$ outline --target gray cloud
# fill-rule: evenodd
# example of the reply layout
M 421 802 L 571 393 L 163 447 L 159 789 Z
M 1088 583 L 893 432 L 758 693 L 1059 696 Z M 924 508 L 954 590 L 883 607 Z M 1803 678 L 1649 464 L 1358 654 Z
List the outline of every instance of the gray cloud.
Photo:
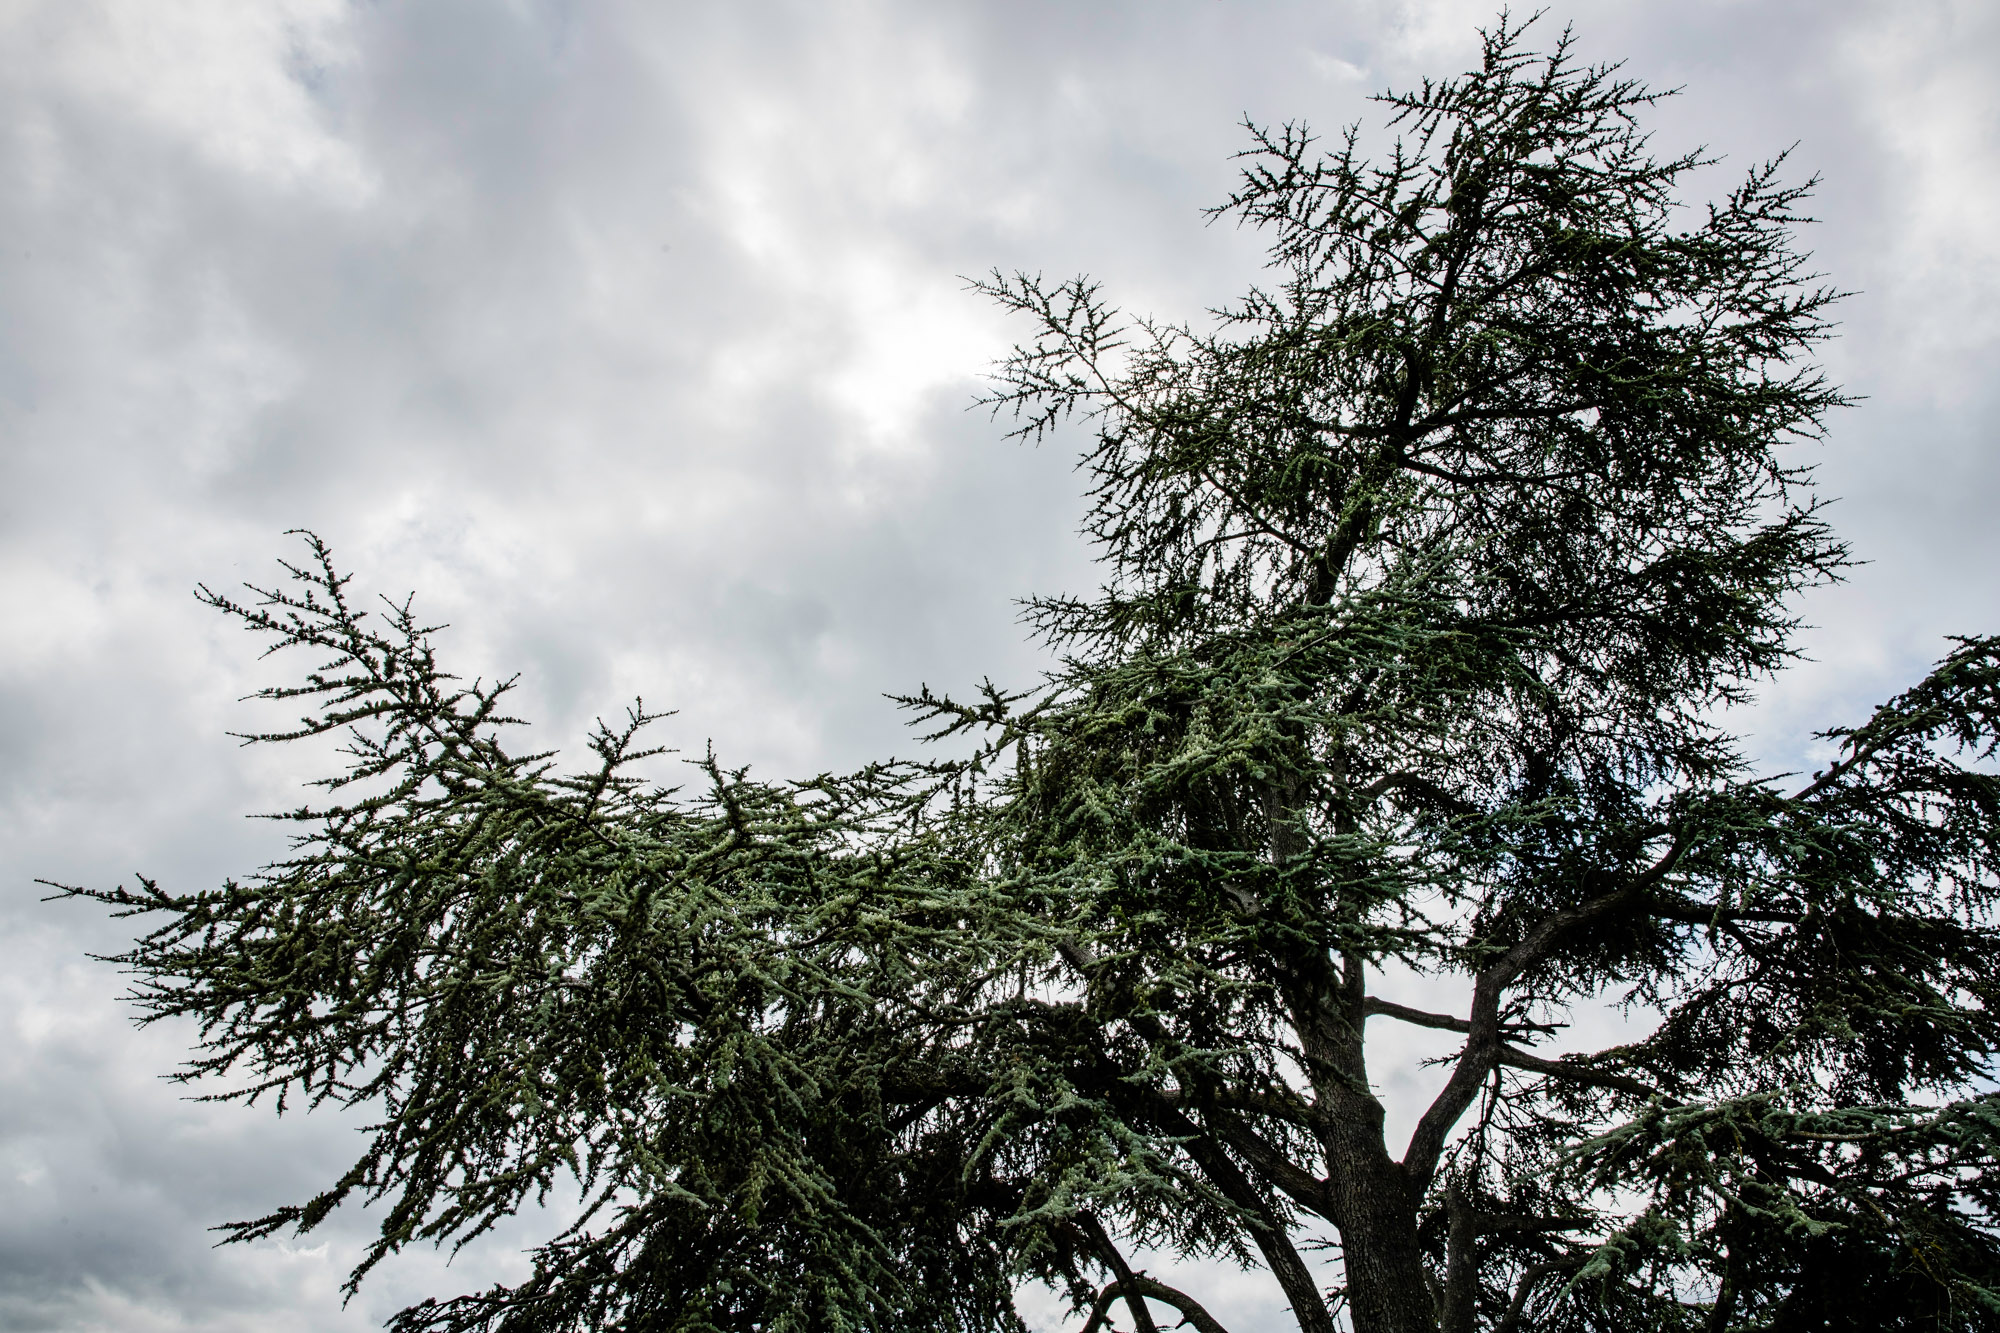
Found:
M 253 718 L 235 699 L 273 675 L 187 591 L 267 574 L 290 526 L 317 528 L 371 589 L 418 592 L 465 671 L 523 672 L 522 711 L 556 744 L 635 694 L 682 711 L 663 734 L 786 774 L 844 765 L 911 745 L 883 691 L 1031 677 L 1041 659 L 1021 638 L 1010 599 L 1089 583 L 1068 456 L 1014 447 L 966 403 L 1010 332 L 959 280 L 992 267 L 1095 272 L 1128 308 L 1193 319 L 1256 276 L 1257 238 L 1199 218 L 1228 189 L 1242 115 L 1335 127 L 1366 112 L 1368 92 L 1463 67 L 1485 4 L 1125 3 L 398 6 L 30 1 L 0 17 L 0 816 L 0 1329 L 365 1328 L 423 1292 L 464 1289 L 506 1272 L 533 1221 L 456 1261 L 409 1255 L 343 1312 L 334 1289 L 368 1222 L 340 1218 L 309 1246 L 211 1250 L 206 1227 L 312 1192 L 351 1144 L 341 1121 L 189 1103 L 159 1078 L 186 1050 L 186 1031 L 128 1029 L 113 970 L 83 957 L 119 942 L 119 926 L 37 901 L 32 876 L 105 884 L 140 870 L 186 886 L 245 871 L 278 849 L 275 830 L 240 816 L 289 802 L 308 759 L 236 749 L 222 733 Z M 1838 523 L 1873 564 L 1806 604 L 1814 655 L 1747 718 L 1774 760 L 1915 672 L 1948 632 L 2000 625 L 1993 357 L 2000 348 L 2000 145 L 1992 80 L 2000 32 L 1989 5 L 1627 2 L 1573 7 L 1584 51 L 1686 92 L 1658 114 L 1662 148 L 1704 143 L 1727 158 L 1712 187 L 1796 139 L 1795 169 L 1824 176 L 1813 248 L 1850 298 L 1828 368 L 1866 400 L 1837 421 L 1820 463 Z M 1213 1272 L 1201 1276 L 1252 1330 L 1271 1294 Z

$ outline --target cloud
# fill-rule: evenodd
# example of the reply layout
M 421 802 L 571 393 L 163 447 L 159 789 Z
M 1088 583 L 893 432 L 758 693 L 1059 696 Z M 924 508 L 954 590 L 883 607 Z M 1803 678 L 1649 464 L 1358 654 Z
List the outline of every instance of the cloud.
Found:
M 240 816 L 292 802 L 309 757 L 241 750 L 223 735 L 255 715 L 236 701 L 274 672 L 187 593 L 268 575 L 289 526 L 317 528 L 371 590 L 417 593 L 466 672 L 523 673 L 522 710 L 558 745 L 635 694 L 680 712 L 665 737 L 783 774 L 839 767 L 911 745 L 883 691 L 1031 678 L 1044 660 L 1016 625 L 1013 598 L 1091 585 L 1069 455 L 1014 446 L 966 402 L 1014 331 L 960 286 L 991 267 L 1094 272 L 1127 309 L 1196 320 L 1258 275 L 1257 237 L 1200 218 L 1228 189 L 1243 116 L 1335 127 L 1368 113 L 1367 93 L 1461 65 L 1485 6 L 1272 3 L 643 5 L 26 2 L 0 20 L 0 615 L 0 863 L 0 1329 L 366 1327 L 421 1293 L 466 1289 L 506 1270 L 533 1221 L 452 1265 L 413 1254 L 343 1312 L 333 1290 L 368 1226 L 344 1217 L 310 1246 L 212 1250 L 206 1228 L 317 1189 L 353 1147 L 343 1122 L 189 1103 L 159 1078 L 186 1050 L 185 1030 L 130 1031 L 113 971 L 83 955 L 117 948 L 121 927 L 36 898 L 34 875 L 104 885 L 141 870 L 186 887 L 245 872 L 279 849 L 274 830 Z M 1574 7 L 1584 52 L 1686 93 L 1660 115 L 1662 147 L 1707 142 L 1730 159 L 1715 183 L 1798 138 L 1798 168 L 1825 175 L 1814 247 L 1851 299 L 1829 366 L 1868 399 L 1839 420 L 1822 459 L 1838 522 L 1877 563 L 1807 606 L 1818 664 L 1791 677 L 1753 717 L 1768 752 L 1905 679 L 1949 633 L 1997 622 L 1993 360 L 2000 263 L 1987 222 L 2000 163 L 1987 80 L 2000 39 L 1981 5 L 1639 4 Z M 1391 1089 L 1400 1117 L 1425 1094 L 1421 1080 Z M 1251 1330 L 1263 1296 L 1236 1294 Z

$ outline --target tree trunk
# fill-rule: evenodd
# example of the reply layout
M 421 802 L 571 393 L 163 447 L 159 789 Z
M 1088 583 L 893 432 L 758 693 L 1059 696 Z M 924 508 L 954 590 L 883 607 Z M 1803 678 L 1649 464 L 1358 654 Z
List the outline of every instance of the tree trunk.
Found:
M 1354 1333 L 1438 1333 L 1438 1312 L 1430 1294 L 1416 1234 L 1416 1211 L 1402 1166 L 1389 1156 L 1384 1137 L 1384 1109 L 1368 1089 L 1364 1035 L 1366 960 L 1358 953 L 1347 954 L 1336 969 L 1323 951 L 1303 951 L 1284 959 L 1281 968 L 1293 1024 L 1320 1105 L 1335 1112 L 1321 1137 L 1328 1171 L 1328 1200 L 1340 1238 Z M 1303 851 L 1306 840 L 1295 822 L 1305 783 L 1294 773 L 1270 782 L 1266 794 L 1272 864 L 1284 867 Z M 1337 751 L 1328 762 L 1336 784 L 1345 787 L 1345 756 Z M 1336 827 L 1346 835 L 1356 831 L 1352 816 L 1336 816 Z M 1358 922 L 1356 909 L 1345 903 L 1335 911 Z
M 1388 1156 L 1382 1137 L 1382 1110 L 1371 1096 L 1361 1105 L 1342 1109 L 1362 1111 L 1360 1116 L 1342 1116 L 1340 1126 L 1328 1136 L 1329 1191 L 1341 1242 L 1354 1333 L 1437 1333 L 1438 1317 L 1428 1285 L 1417 1237 L 1415 1212 L 1402 1167 Z M 1343 1099 L 1363 1103 L 1359 1096 Z

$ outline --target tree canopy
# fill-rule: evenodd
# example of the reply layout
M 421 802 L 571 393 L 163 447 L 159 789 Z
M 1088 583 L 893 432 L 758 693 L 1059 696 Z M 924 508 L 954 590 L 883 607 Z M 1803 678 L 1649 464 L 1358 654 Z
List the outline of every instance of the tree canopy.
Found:
M 1083 426 L 1101 591 L 1029 606 L 1062 664 L 1033 689 L 905 699 L 932 738 L 970 737 L 970 753 L 771 783 L 707 757 L 691 792 L 636 779 L 646 712 L 596 733 L 585 772 L 508 742 L 507 685 L 451 677 L 409 601 L 364 608 L 318 538 L 273 587 L 204 599 L 314 666 L 266 696 L 304 709 L 298 727 L 254 740 L 345 735 L 347 763 L 298 811 L 291 855 L 218 890 L 71 889 L 150 923 L 123 961 L 144 1019 L 193 1017 L 202 1041 L 183 1078 L 234 1077 L 226 1095 L 374 1108 L 362 1156 L 319 1197 L 229 1229 L 237 1240 L 311 1229 L 350 1198 L 376 1201 L 382 1229 L 352 1280 L 408 1243 L 461 1244 L 573 1178 L 586 1204 L 518 1284 L 408 1308 L 398 1331 L 1016 1329 L 1015 1288 L 1039 1278 L 1070 1294 L 1081 1328 L 1222 1328 L 1198 1297 L 1132 1267 L 1132 1247 L 1268 1269 L 1302 1331 L 1983 1328 L 2000 1316 L 1992 1165 L 2000 1118 L 1990 1079 L 2000 967 L 2000 638 L 1964 637 L 1911 689 L 1821 735 L 1828 758 L 1808 776 L 1758 772 L 1727 713 L 1794 655 L 1795 595 L 1846 565 L 1798 456 L 1844 399 L 1811 364 L 1835 299 L 1794 243 L 1808 189 L 1770 162 L 1698 209 L 1678 193 L 1706 158 L 1655 156 L 1640 122 L 1659 95 L 1502 19 L 1473 72 L 1379 98 L 1394 140 L 1371 160 L 1356 129 L 1324 148 L 1301 126 L 1253 127 L 1239 188 L 1217 211 L 1268 236 L 1271 279 L 1202 327 L 1121 318 L 1091 282 L 998 275 L 980 286 L 1036 330 L 998 372 L 990 405 L 1030 439 Z M 1408 1143 L 1390 1143 L 1371 1057 L 1398 1024 L 1457 1037 Z M 1569 1049 L 1565 1017 L 1607 997 L 1627 1007 L 1629 1038 L 1605 1050 Z M 1441 999 L 1433 1011 L 1384 998 L 1383 979 L 1418 977 Z

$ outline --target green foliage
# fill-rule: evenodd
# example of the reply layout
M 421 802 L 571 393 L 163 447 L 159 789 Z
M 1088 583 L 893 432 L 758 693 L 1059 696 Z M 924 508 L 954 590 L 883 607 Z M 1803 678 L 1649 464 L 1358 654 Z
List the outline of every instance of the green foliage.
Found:
M 147 1017 L 198 1016 L 205 1047 L 184 1078 L 248 1071 L 230 1095 L 380 1106 L 367 1153 L 323 1196 L 231 1230 L 236 1240 L 313 1227 L 351 1193 L 385 1201 L 380 1238 L 354 1276 L 412 1239 L 464 1242 L 573 1175 L 588 1197 L 581 1220 L 538 1255 L 535 1275 L 518 1290 L 406 1312 L 398 1327 L 818 1328 L 983 1325 L 1008 1295 L 976 1258 L 985 1229 L 959 1137 L 977 1126 L 925 1123 L 907 1104 L 928 1078 L 919 1035 L 884 997 L 963 988 L 1009 946 L 968 925 L 979 895 L 942 837 L 893 835 L 905 775 L 879 769 L 848 779 L 770 788 L 705 761 L 706 791 L 688 800 L 625 777 L 644 713 L 592 737 L 596 769 L 565 777 L 545 755 L 511 755 L 501 744 L 503 683 L 460 687 L 437 669 L 428 631 L 402 606 L 371 629 L 315 538 L 311 561 L 251 607 L 203 594 L 282 646 L 324 655 L 305 685 L 264 692 L 309 709 L 296 731 L 250 738 L 276 742 L 340 731 L 349 736 L 347 771 L 321 783 L 330 799 L 281 817 L 302 825 L 293 854 L 246 883 L 177 898 L 155 888 L 99 895 L 127 910 L 171 915 L 126 960 L 144 979 L 135 996 Z
M 1120 319 L 1091 284 L 996 276 L 984 289 L 1038 328 L 1000 373 L 992 402 L 1032 438 L 1084 420 L 1104 589 L 1031 607 L 1064 664 L 1030 694 L 906 700 L 937 734 L 976 737 L 974 757 L 765 785 L 707 759 L 698 795 L 656 790 L 626 776 L 645 714 L 593 737 L 598 766 L 580 776 L 501 745 L 503 685 L 453 684 L 406 605 L 365 623 L 324 548 L 248 606 L 204 592 L 216 607 L 325 663 L 276 697 L 309 707 L 293 737 L 346 733 L 349 758 L 284 861 L 212 893 L 88 892 L 163 921 L 126 955 L 144 1014 L 198 1018 L 205 1043 L 185 1076 L 249 1075 L 232 1093 L 379 1107 L 364 1156 L 325 1196 L 233 1230 L 309 1229 L 350 1194 L 381 1201 L 384 1228 L 361 1270 L 409 1241 L 462 1242 L 573 1176 L 587 1205 L 520 1286 L 405 1311 L 403 1330 L 1014 1328 L 1010 1290 L 1023 1277 L 1054 1281 L 1097 1326 L 1120 1301 L 1141 1328 L 1161 1305 L 1214 1329 L 1194 1298 L 1128 1268 L 1124 1242 L 1269 1267 L 1302 1330 L 1745 1329 L 1985 1327 L 2000 1309 L 1992 1188 L 2000 856 L 2000 638 L 1960 639 L 1931 675 L 1858 726 L 1823 733 L 1835 758 L 1805 781 L 1753 772 L 1717 719 L 1789 659 L 1793 595 L 1846 565 L 1793 456 L 1842 400 L 1809 363 L 1833 299 L 1791 244 L 1806 193 L 1766 164 L 1705 211 L 1684 210 L 1677 191 L 1703 158 L 1654 158 L 1637 123 L 1656 95 L 1501 21 L 1476 72 L 1381 99 L 1400 138 L 1371 163 L 1355 130 L 1324 154 L 1302 128 L 1252 129 L 1241 187 L 1220 212 L 1268 233 L 1273 279 L 1203 330 Z M 1385 1141 L 1368 1020 L 1459 1033 L 1438 1094 L 1400 1153 Z M 1551 1054 L 1571 1005 L 1616 996 L 1645 1031 L 1610 1050 Z M 1388 970 L 1427 975 L 1459 1010 L 1424 1012 L 1370 993 Z M 1316 1238 L 1338 1246 L 1342 1278 L 1330 1294 L 1301 1257 Z

